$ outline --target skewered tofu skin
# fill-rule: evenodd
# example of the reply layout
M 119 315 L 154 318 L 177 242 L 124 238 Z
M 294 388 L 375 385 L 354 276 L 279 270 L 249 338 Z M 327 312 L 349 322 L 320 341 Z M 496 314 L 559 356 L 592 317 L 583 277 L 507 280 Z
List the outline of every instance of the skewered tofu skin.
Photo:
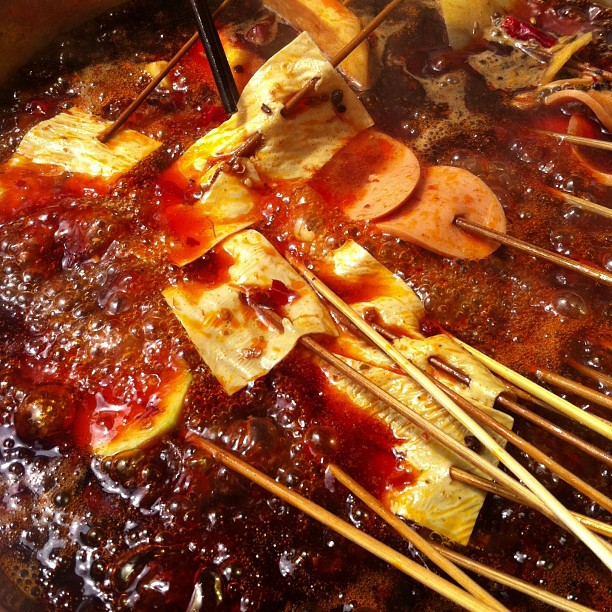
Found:
M 335 55 L 359 33 L 362 28 L 360 21 L 353 13 L 338 0 L 265 0 L 264 4 L 279 15 L 283 19 L 298 29 L 307 32 L 326 55 L 331 58 Z M 343 73 L 362 91 L 370 87 L 371 79 L 369 68 L 369 52 L 367 42 L 362 42 L 339 66 Z

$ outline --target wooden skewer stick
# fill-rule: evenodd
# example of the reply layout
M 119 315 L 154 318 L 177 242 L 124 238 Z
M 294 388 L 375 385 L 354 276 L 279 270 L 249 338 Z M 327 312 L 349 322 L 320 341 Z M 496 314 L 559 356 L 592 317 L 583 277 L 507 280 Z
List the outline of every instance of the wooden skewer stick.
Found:
M 531 500 L 518 496 L 503 485 L 490 480 L 479 477 L 456 466 L 450 467 L 450 475 L 453 479 L 507 499 L 518 504 L 524 505 L 540 511 L 540 507 L 532 504 Z M 609 538 L 612 537 L 612 525 L 607 524 L 587 516 L 572 511 L 573 516 L 579 521 L 591 530 Z
M 548 191 L 555 196 L 572 206 L 576 207 L 609 219 L 612 219 L 612 209 L 606 207 L 589 201 L 583 198 L 578 197 L 553 188 L 548 188 Z
M 109 128 L 99 135 L 100 142 L 105 143 L 118 131 L 122 128 L 129 118 L 142 104 L 147 98 L 153 90 L 155 90 L 164 79 L 187 53 L 199 39 L 199 33 L 195 32 L 191 37 L 169 61 L 160 73 L 154 77 L 131 104 L 126 108 Z M 214 12 L 213 17 L 217 17 L 233 0 L 224 0 Z
M 473 417 L 544 466 L 573 487 L 594 501 L 608 512 L 612 512 L 612 500 L 577 476 L 544 453 L 487 414 L 481 409 L 482 405 L 475 401 L 470 402 L 434 378 L 430 377 L 433 382 L 448 395 L 464 410 Z
M 496 582 L 512 588 L 559 609 L 574 612 L 589 612 L 590 608 L 569 601 L 502 572 L 493 569 L 479 563 L 465 556 L 450 550 L 443 546 L 428 542 L 422 538 L 407 524 L 389 510 L 374 497 L 337 466 L 330 464 L 329 469 L 333 476 L 373 511 L 408 541 L 418 548 L 414 536 L 423 541 L 441 555 L 462 567 Z M 430 559 L 435 560 L 429 553 L 425 553 Z M 459 582 L 458 578 L 454 578 Z
M 403 537 L 472 595 L 495 610 L 508 610 L 505 607 L 455 565 L 439 552 L 433 545 L 411 528 L 397 516 L 391 512 L 377 499 L 348 475 L 338 465 L 331 464 L 327 467 L 333 477 L 360 499 Z
M 552 137 L 561 141 L 583 146 L 611 151 L 612 151 L 612 142 L 599 139 L 579 136 L 561 133 L 548 130 L 534 128 L 534 131 L 540 134 Z
M 601 449 L 585 441 L 581 438 L 519 404 L 511 397 L 509 393 L 503 392 L 495 400 L 496 407 L 510 411 L 523 417 L 553 435 L 572 445 L 600 461 L 612 467 L 612 456 Z M 471 384 L 469 376 L 434 355 L 427 359 L 433 367 L 444 372 L 467 386 Z M 526 398 L 530 400 L 537 398 Z
M 507 367 L 470 346 L 457 339 L 453 338 L 458 344 L 467 350 L 492 371 L 548 404 L 566 416 L 597 432 L 612 441 L 612 423 L 598 416 L 588 413 Z
M 611 389 L 612 389 L 612 377 L 600 371 L 582 364 L 577 361 L 573 359 L 569 359 L 568 364 L 582 374 L 602 384 Z
M 596 446 L 587 442 L 581 438 L 524 407 L 502 393 L 496 400 L 500 407 L 510 411 L 537 425 L 546 431 L 566 442 L 581 450 L 587 454 L 611 467 L 612 467 L 612 456 L 608 453 Z
M 265 474 L 254 468 L 231 453 L 209 441 L 191 434 L 186 439 L 211 455 L 222 464 L 248 479 L 325 526 L 383 560 L 402 572 L 464 608 L 476 612 L 487 612 L 491 608 L 448 581 L 442 578 L 343 520 L 327 510 L 292 490 L 280 484 Z
M 439 552 L 453 561 L 458 565 L 481 576 L 532 597 L 560 610 L 568 612 L 594 612 L 592 609 L 577 603 L 573 602 L 544 590 L 522 580 L 491 568 L 456 552 L 434 543 L 433 545 Z
M 352 321 L 367 337 L 437 401 L 473 435 L 501 462 L 537 496 L 545 507 L 569 530 L 585 544 L 608 568 L 612 571 L 612 552 L 608 545 L 579 523 L 563 505 L 526 469 L 515 459 L 488 433 L 443 392 L 438 389 L 423 372 L 378 333 L 312 273 L 300 264 L 298 269 L 308 283 Z
M 535 370 L 536 376 L 541 380 L 562 389 L 567 392 L 572 393 L 590 401 L 596 403 L 609 409 L 612 409 L 612 398 L 606 395 L 549 370 L 544 368 L 539 368 Z
M 339 51 L 330 61 L 333 67 L 336 67 L 371 34 L 403 0 L 392 0 L 365 28 Z M 301 90 L 295 93 L 286 103 L 282 112 L 283 116 L 290 116 L 297 105 L 306 97 L 312 93 L 319 79 L 316 77 L 306 83 Z
M 446 433 L 417 413 L 411 410 L 401 402 L 381 388 L 309 337 L 305 336 L 299 339 L 300 344 L 331 365 L 342 374 L 365 389 L 376 398 L 434 439 L 445 448 L 466 461 L 514 493 L 516 500 L 528 499 L 530 506 L 535 508 L 552 521 L 561 524 L 555 515 L 542 505 L 538 497 L 518 482 Z M 261 308 L 256 304 L 249 304 L 266 324 L 278 330 L 282 330 L 282 322 L 279 316 L 273 311 Z
M 567 257 L 562 256 L 522 240 L 488 228 L 482 225 L 473 222 L 461 217 L 456 217 L 454 221 L 455 225 L 463 230 L 481 237 L 487 238 L 518 250 L 524 253 L 562 267 L 579 273 L 596 281 L 612 286 L 612 274 L 598 268 L 577 262 Z

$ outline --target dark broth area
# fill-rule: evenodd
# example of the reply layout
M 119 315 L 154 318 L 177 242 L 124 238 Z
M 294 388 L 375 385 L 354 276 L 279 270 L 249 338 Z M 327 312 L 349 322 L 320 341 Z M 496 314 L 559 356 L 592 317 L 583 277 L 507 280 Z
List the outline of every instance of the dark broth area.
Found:
M 378 495 L 398 473 L 389 432 L 332 396 L 318 369 L 297 349 L 267 376 L 229 398 L 207 369 L 161 297 L 162 288 L 183 279 L 215 284 L 215 255 L 180 269 L 167 262 L 162 209 L 170 195 L 158 177 L 192 142 L 225 119 L 207 67 L 196 49 L 172 74 L 173 89 L 154 93 L 131 121 L 131 126 L 163 142 L 160 149 L 110 188 L 77 182 L 53 186 L 29 177 L 14 178 L 26 201 L 0 211 L 0 569 L 19 592 L 0 580 L 0 601 L 20 609 L 187 609 L 193 593 L 196 609 L 321 611 L 448 610 L 451 604 L 189 447 L 182 436 L 189 429 L 227 446 L 270 475 L 410 556 L 415 554 L 358 501 L 325 478 L 325 464 L 333 459 Z M 611 223 L 553 201 L 544 187 L 558 187 L 608 205 L 612 193 L 582 172 L 567 146 L 539 138 L 528 127 L 563 125 L 559 109 L 517 112 L 465 67 L 465 54 L 453 54 L 444 43 L 443 27 L 434 10 L 408 4 L 395 15 L 388 39 L 377 85 L 360 97 L 380 128 L 417 149 L 422 164 L 455 164 L 476 173 L 492 188 L 506 209 L 509 233 L 574 258 L 612 269 Z M 255 226 L 273 242 L 308 260 L 352 237 L 412 286 L 425 303 L 430 330 L 440 325 L 524 374 L 541 365 L 582 380 L 567 364 L 568 357 L 610 374 L 611 290 L 503 248 L 483 261 L 448 260 L 374 231 L 370 225 L 348 222 L 341 213 L 304 188 L 278 184 L 261 202 L 264 221 Z M 186 8 L 145 2 L 130 4 L 65 36 L 6 85 L 0 113 L 0 158 L 8 159 L 29 127 L 73 105 L 112 120 L 147 82 L 140 65 L 169 57 L 193 31 Z M 489 494 L 466 552 L 479 560 L 597 609 L 612 609 L 609 573 L 579 542 L 534 512 Z M 107 411 L 138 412 L 160 385 L 164 372 L 178 370 L 185 361 L 194 374 L 179 431 L 164 436 L 155 446 L 102 461 L 87 453 L 92 418 L 109 427 Z M 590 22 L 602 30 L 589 59 L 611 70 L 609 39 L 612 14 L 583 2 L 533 3 L 521 10 L 539 15 L 540 23 L 559 31 Z M 267 58 L 294 35 L 253 2 L 242 2 L 222 16 L 248 48 Z M 517 418 L 515 430 L 609 495 L 609 470 Z M 570 509 L 604 520 L 611 517 L 522 454 L 515 452 Z M 430 101 L 419 78 L 428 77 L 455 87 L 459 73 L 465 74 L 465 117 L 457 117 L 447 103 Z M 540 610 L 546 607 L 498 585 L 485 583 L 512 610 Z M 293 233 L 298 215 L 316 235 L 313 246 L 297 241 Z M 371 14 L 384 3 L 355 0 L 354 9 Z M 558 422 L 602 446 L 603 440 L 560 418 Z M 571 397 L 587 411 L 605 416 L 603 409 Z M 39 406 L 52 405 L 52 417 L 40 415 Z

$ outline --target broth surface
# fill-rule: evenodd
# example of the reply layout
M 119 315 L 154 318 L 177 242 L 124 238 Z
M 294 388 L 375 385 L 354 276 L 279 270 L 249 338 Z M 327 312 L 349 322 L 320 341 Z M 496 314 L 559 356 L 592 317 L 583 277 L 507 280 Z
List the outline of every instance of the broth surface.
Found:
M 185 194 L 172 192 L 161 174 L 192 142 L 226 119 L 200 46 L 196 46 L 171 74 L 172 88 L 156 91 L 132 118 L 129 126 L 162 142 L 161 148 L 112 186 L 23 175 L 13 176 L 15 198 L 0 210 L 0 568 L 19 592 L 0 585 L 0 604 L 20 609 L 77 610 L 188 610 L 248 610 L 335 611 L 450 610 L 451 604 L 196 451 L 184 441 L 184 431 L 200 433 L 237 452 L 263 471 L 409 556 L 419 556 L 354 497 L 325 478 L 325 463 L 335 461 L 372 492 L 382 494 L 386 482 L 408 477 L 399 471 L 391 431 L 331 395 L 321 373 L 298 348 L 263 379 L 228 398 L 166 306 L 160 290 L 183 279 L 218 283 L 214 254 L 180 269 L 167 261 L 164 206 Z M 371 40 L 382 50 L 375 87 L 359 96 L 379 128 L 413 148 L 422 164 L 456 165 L 477 174 L 495 192 L 506 210 L 508 233 L 570 257 L 612 270 L 611 223 L 553 200 L 545 188 L 556 187 L 610 206 L 612 190 L 596 183 L 572 156 L 570 146 L 537 136 L 532 127 L 562 130 L 568 119 L 557 107 L 524 112 L 511 107 L 508 95 L 492 91 L 467 65 L 468 52 L 454 54 L 446 44 L 444 26 L 432 3 L 404 3 Z M 504 248 L 481 261 L 450 260 L 377 232 L 371 224 L 351 222 L 308 190 L 280 181 L 261 201 L 264 220 L 255 226 L 274 244 L 308 261 L 352 238 L 416 290 L 427 311 L 424 334 L 444 328 L 507 365 L 533 378 L 535 367 L 545 367 L 595 386 L 568 365 L 568 358 L 611 375 L 612 291 L 585 279 Z M 145 63 L 169 58 L 193 32 L 187 8 L 155 0 L 131 3 L 64 36 L 0 90 L 0 162 L 9 158 L 31 126 L 71 106 L 114 120 L 146 83 Z M 602 564 L 571 536 L 531 510 L 489 494 L 465 554 L 599 611 L 612 609 L 609 575 Z M 92 424 L 113 428 L 112 414 L 138 411 L 159 388 L 163 373 L 185 361 L 194 375 L 179 429 L 149 448 L 101 460 L 89 456 Z M 521 6 L 517 16 L 534 16 L 539 27 L 564 34 L 584 28 L 599 32 L 585 58 L 612 71 L 612 11 L 586 2 L 533 2 Z M 236 2 L 218 21 L 246 48 L 266 60 L 296 34 L 254 1 Z M 611 494 L 610 470 L 517 417 L 514 430 L 605 493 Z M 511 452 L 572 510 L 606 521 L 610 516 L 521 452 Z M 511 610 L 545 610 L 545 606 L 498 585 L 482 581 Z M 612 452 L 598 436 L 541 409 L 543 415 Z M 356 0 L 351 6 L 359 16 L 372 16 L 385 4 L 377 0 Z M 312 245 L 296 240 L 293 231 L 298 217 L 317 235 Z M 571 396 L 584 410 L 610 418 L 603 408 Z M 53 418 L 32 418 L 51 405 Z

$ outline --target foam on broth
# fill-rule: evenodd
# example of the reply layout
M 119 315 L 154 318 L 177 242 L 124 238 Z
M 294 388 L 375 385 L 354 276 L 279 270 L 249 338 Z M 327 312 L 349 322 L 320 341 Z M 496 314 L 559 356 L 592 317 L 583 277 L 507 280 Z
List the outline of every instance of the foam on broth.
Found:
M 156 91 L 133 119 L 133 127 L 163 142 L 162 148 L 107 192 L 49 194 L 54 185 L 32 186 L 33 203 L 18 212 L 0 212 L 0 568 L 21 591 L 8 606 L 56 609 L 186 609 L 197 583 L 202 609 L 255 610 L 399 610 L 418 606 L 428 610 L 448 610 L 448 603 L 186 446 L 179 432 L 165 436 L 153 447 L 104 460 L 92 459 L 87 451 L 87 415 L 101 405 L 129 406 L 157 387 L 163 370 L 183 358 L 195 374 L 184 412 L 184 427 L 228 446 L 272 476 L 409 555 L 413 552 L 352 496 L 324 481 L 324 463 L 333 459 L 363 482 L 379 487 L 379 472 L 392 474 L 395 466 L 388 431 L 339 402 L 323 402 L 321 374 L 296 350 L 264 379 L 232 397 L 225 396 L 160 296 L 163 286 L 209 273 L 207 261 L 178 269 L 165 259 L 165 233 L 159 214 L 165 192 L 156 178 L 190 143 L 224 119 L 207 66 L 196 48 L 172 74 L 172 89 Z M 505 208 L 510 233 L 569 256 L 609 267 L 612 261 L 610 223 L 554 202 L 543 188 L 547 184 L 606 204 L 612 193 L 584 174 L 565 146 L 536 136 L 527 127 L 560 125 L 564 118 L 555 108 L 526 113 L 510 108 L 503 94 L 488 91 L 482 79 L 445 45 L 443 27 L 432 4 L 406 4 L 387 24 L 379 81 L 360 97 L 380 128 L 414 148 L 423 164 L 451 164 L 473 171 L 495 191 Z M 610 373 L 611 291 L 503 248 L 481 262 L 448 260 L 374 231 L 368 224 L 350 222 L 301 188 L 280 182 L 262 205 L 264 220 L 256 227 L 274 243 L 308 259 L 353 238 L 416 290 L 427 309 L 431 330 L 439 325 L 526 374 L 535 364 L 572 375 L 564 364 L 567 356 Z M 74 105 L 112 120 L 146 82 L 145 63 L 169 57 L 193 31 L 187 9 L 161 2 L 135 2 L 64 36 L 5 87 L 0 110 L 0 155 L 7 160 L 26 131 L 38 121 Z M 609 575 L 582 545 L 534 512 L 489 495 L 467 552 L 481 561 L 600 610 L 610 606 Z M 250 49 L 267 58 L 295 35 L 253 2 L 237 3 L 220 20 Z M 514 429 L 602 490 L 610 492 L 609 470 L 518 419 Z M 611 13 L 588 2 L 527 5 L 546 27 L 568 28 L 575 23 L 609 32 Z M 513 453 L 573 510 L 605 520 L 605 513 L 520 453 Z M 54 404 L 63 420 L 39 421 L 35 433 L 25 426 L 41 401 Z M 513 610 L 544 608 L 499 586 L 488 587 Z M 593 49 L 593 62 L 610 69 L 610 52 L 602 38 Z M 312 243 L 301 242 L 293 232 L 299 218 L 316 237 Z M 371 15 L 385 3 L 355 0 L 356 12 Z M 599 408 L 577 400 L 587 410 L 602 414 Z

